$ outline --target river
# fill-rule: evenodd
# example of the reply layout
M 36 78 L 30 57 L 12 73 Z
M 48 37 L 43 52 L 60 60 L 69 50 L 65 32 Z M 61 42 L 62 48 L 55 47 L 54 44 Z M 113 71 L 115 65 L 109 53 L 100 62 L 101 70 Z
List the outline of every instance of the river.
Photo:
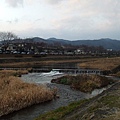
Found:
M 66 85 L 54 84 L 50 82 L 53 78 L 56 78 L 61 76 L 65 74 L 64 73 L 60 73 L 57 71 L 50 71 L 52 72 L 42 73 L 31 73 L 24 75 L 22 75 L 21 79 L 24 81 L 31 83 L 42 84 L 44 84 L 50 87 L 57 87 L 58 89 L 58 95 L 61 97 L 48 102 L 40 104 L 34 105 L 31 106 L 18 111 L 12 113 L 7 115 L 0 118 L 0 120 L 32 120 L 34 119 L 41 114 L 42 114 L 49 111 L 53 110 L 59 107 L 67 105 L 72 102 L 75 101 L 80 100 L 86 98 L 90 98 L 96 95 L 101 93 L 102 91 L 106 89 L 106 88 L 101 89 L 99 90 L 95 90 L 90 94 L 83 93 L 79 91 L 73 90 L 68 86 Z

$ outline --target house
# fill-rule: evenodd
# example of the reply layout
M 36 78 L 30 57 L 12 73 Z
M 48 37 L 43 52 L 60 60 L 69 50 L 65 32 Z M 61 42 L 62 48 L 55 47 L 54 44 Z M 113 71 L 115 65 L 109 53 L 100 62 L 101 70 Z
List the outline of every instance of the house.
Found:
M 9 44 L 6 49 L 6 51 L 15 51 L 16 50 L 16 46 L 12 44 Z
M 85 50 L 80 49 L 76 49 L 78 50 L 75 50 L 75 53 L 76 55 L 87 54 L 83 51 Z

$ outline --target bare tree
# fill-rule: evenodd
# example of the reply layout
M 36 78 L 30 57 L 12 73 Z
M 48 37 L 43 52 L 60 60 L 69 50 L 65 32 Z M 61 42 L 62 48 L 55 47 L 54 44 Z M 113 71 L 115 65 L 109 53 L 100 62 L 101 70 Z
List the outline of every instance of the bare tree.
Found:
M 9 32 L 0 32 L 0 41 L 8 41 L 13 40 L 18 38 L 17 35 L 13 34 L 15 33 Z

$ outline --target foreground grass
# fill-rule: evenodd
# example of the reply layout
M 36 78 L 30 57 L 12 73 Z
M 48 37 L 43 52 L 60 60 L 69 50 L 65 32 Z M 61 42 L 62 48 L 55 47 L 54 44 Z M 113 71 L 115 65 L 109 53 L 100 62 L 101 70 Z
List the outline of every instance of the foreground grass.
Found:
M 120 57 L 115 57 L 113 58 L 104 58 L 92 59 L 88 61 L 80 63 L 79 66 L 83 68 L 93 68 L 103 70 L 111 70 L 115 68 L 120 65 Z
M 16 71 L 0 71 L 0 116 L 4 115 L 17 110 L 24 108 L 33 104 L 41 103 L 47 101 L 51 100 L 53 99 L 55 94 L 54 90 L 51 90 L 42 85 L 38 85 L 34 84 L 26 83 L 20 80 L 20 78 L 16 77 L 14 77 L 17 75 Z M 18 70 L 17 72 L 19 73 Z M 16 75 L 14 76 L 12 75 Z
M 111 88 L 100 95 L 97 96 L 93 98 L 88 100 L 84 100 L 72 103 L 67 106 L 63 107 L 61 107 L 55 110 L 44 114 L 39 116 L 36 120 L 119 120 L 120 116 L 120 83 L 118 83 Z
M 50 82 L 61 84 L 70 85 L 72 89 L 73 88 L 77 90 L 79 90 L 83 92 L 90 92 L 94 90 L 95 89 L 107 86 L 108 85 L 113 83 L 115 82 L 111 79 L 109 79 L 103 76 L 97 75 L 90 75 L 82 74 L 84 75 L 70 76 L 68 75 L 60 77 L 61 78 L 54 79 Z
M 87 101 L 89 100 L 82 100 L 80 101 L 74 102 L 70 104 L 67 106 L 61 107 L 57 109 L 50 112 L 44 114 L 35 119 L 36 120 L 58 120 L 62 118 L 66 115 L 71 113 L 72 112 L 76 109 L 80 107 L 81 105 Z

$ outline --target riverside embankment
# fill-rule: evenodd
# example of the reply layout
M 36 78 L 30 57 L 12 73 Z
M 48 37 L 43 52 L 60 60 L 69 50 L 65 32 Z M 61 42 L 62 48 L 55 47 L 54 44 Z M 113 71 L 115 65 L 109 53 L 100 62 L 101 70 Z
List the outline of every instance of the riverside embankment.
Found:
M 32 106 L 21 110 L 10 114 L 1 118 L 0 119 L 3 120 L 25 120 L 27 119 L 32 120 L 41 114 L 45 113 L 49 111 L 53 110 L 62 106 L 65 106 L 74 101 L 81 100 L 86 98 L 90 98 L 96 95 L 101 93 L 102 91 L 106 89 L 106 88 L 101 89 L 93 91 L 91 94 L 87 93 L 79 92 L 81 91 L 72 90 L 69 86 L 65 85 L 51 84 L 50 82 L 54 77 L 54 79 L 63 75 L 64 74 L 62 74 L 58 72 L 54 72 L 54 73 L 49 72 L 47 73 L 31 73 L 24 75 L 21 77 L 23 81 L 31 83 L 35 83 L 40 84 L 40 83 L 45 84 L 49 87 L 52 88 L 56 88 L 58 89 L 57 93 L 60 97 L 60 98 L 55 99 L 49 102 L 44 103 L 35 105 Z M 29 110 L 29 115 L 28 113 Z
M 0 119 L 3 120 L 24 120 L 28 119 L 31 120 L 29 119 L 33 120 L 32 119 L 40 114 L 42 114 L 48 111 L 52 111 L 51 110 L 56 108 L 60 106 L 55 107 L 54 104 L 55 102 L 56 104 L 57 105 L 59 104 L 54 100 L 52 101 L 50 103 L 52 102 L 52 106 L 50 106 L 49 107 L 49 102 L 44 104 L 37 105 L 27 108 L 24 109 L 14 113 L 8 115 L 1 118 Z M 23 63 L 21 62 L 16 63 L 12 62 L 14 63 L 10 63 L 0 64 L 4 66 L 4 65 L 8 67 L 12 66 L 16 67 L 17 66 L 23 67 L 24 65 L 27 66 L 31 66 L 31 65 L 35 67 L 40 67 L 41 65 L 45 66 L 43 65 L 51 65 L 55 63 L 56 64 L 61 63 L 63 62 L 66 66 L 66 63 L 68 63 L 72 65 L 73 65 L 73 63 L 85 62 L 88 59 L 80 60 L 82 59 L 76 60 L 62 60 L 62 57 L 61 60 L 58 60 L 58 57 L 57 59 L 58 61 L 51 60 L 49 61 L 35 61 Z M 73 93 L 76 96 L 74 97 L 70 94 L 72 94 L 72 92 L 70 88 L 67 86 L 68 87 L 67 89 L 65 85 L 60 85 L 60 88 L 54 84 L 48 84 L 49 87 L 56 87 L 54 86 L 58 87 L 58 92 L 58 94 L 61 94 L 59 95 L 62 96 L 62 94 L 62 93 L 64 94 L 63 97 L 61 97 L 60 98 L 61 99 L 56 99 L 58 100 L 56 101 L 63 100 L 61 98 L 64 100 L 60 102 L 60 105 L 64 105 L 62 106 L 69 104 L 65 102 L 67 102 L 67 101 L 71 102 L 72 101 L 78 100 L 80 97 L 80 100 L 88 97 L 91 97 L 92 93 L 90 96 L 82 93 L 81 95 L 77 94 L 76 95 L 76 91 L 74 92 Z M 37 77 L 38 82 L 36 83 L 40 83 L 41 77 L 39 77 L 43 75 L 37 74 L 37 75 L 33 81 L 33 83 L 36 79 Z M 47 79 L 42 79 L 42 81 L 47 80 Z M 50 76 L 48 76 L 48 78 L 49 80 Z M 59 93 L 60 91 L 61 92 L 61 91 L 63 92 L 61 93 Z M 98 92 L 98 93 L 102 93 L 100 92 L 102 91 Z M 62 66 L 62 64 L 59 65 Z M 32 76 L 34 76 L 33 73 Z M 25 78 L 24 80 L 26 81 Z M 29 115 L 28 113 L 29 110 Z M 66 67 L 65 65 L 64 67 Z M 29 78 L 31 78 L 30 76 Z M 64 88 L 65 86 L 65 90 Z M 62 90 L 60 89 L 64 89 Z M 94 91 L 93 93 L 95 93 Z M 70 97 L 71 95 L 72 97 Z M 45 77 L 45 74 L 44 75 Z

